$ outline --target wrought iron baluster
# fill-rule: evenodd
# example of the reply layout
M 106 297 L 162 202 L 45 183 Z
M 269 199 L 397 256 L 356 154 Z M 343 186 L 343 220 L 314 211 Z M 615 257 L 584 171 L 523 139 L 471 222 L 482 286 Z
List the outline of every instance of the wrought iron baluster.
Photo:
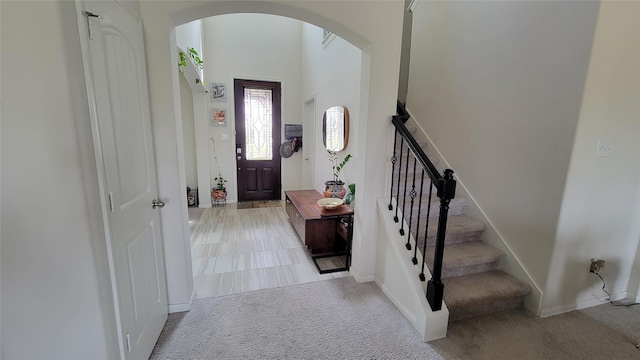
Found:
M 421 209 L 422 203 L 423 194 L 424 178 L 424 168 L 422 168 L 421 174 L 420 191 L 418 208 L 418 212 L 416 228 L 415 233 L 415 239 L 414 237 L 415 243 L 414 254 L 412 259 L 413 265 L 417 265 L 418 238 L 420 227 L 420 221 L 422 213 Z M 423 259 L 423 269 L 424 267 L 424 249 L 422 255 Z
M 393 196 L 393 182 L 395 170 L 395 166 L 397 161 L 396 152 L 397 140 L 398 134 L 398 130 L 396 129 L 394 133 L 394 137 L 393 154 L 390 160 L 392 164 L 391 181 L 390 193 L 389 200 L 388 208 L 390 211 L 393 210 L 392 200 Z M 397 186 L 399 187 L 399 182 Z
M 433 181 L 430 182 L 427 210 L 427 217 L 426 221 L 424 238 L 423 249 L 423 258 L 421 270 L 419 277 L 421 281 L 425 281 L 426 279 L 424 272 L 425 265 L 427 256 L 426 257 L 426 253 L 428 234 L 429 222 L 430 218 L 432 199 L 433 188 L 434 186 Z
M 410 198 L 410 213 L 408 227 L 409 230 L 407 236 L 407 242 L 405 246 L 407 250 L 411 250 L 411 244 L 410 244 L 412 221 L 413 219 L 414 201 L 417 194 L 415 190 L 416 172 L 417 159 L 414 155 L 413 169 L 412 186 L 411 190 L 409 194 Z
M 399 157 L 400 161 L 398 171 L 397 189 L 396 200 L 396 209 L 395 213 L 394 220 L 397 223 L 399 220 L 398 216 L 399 206 L 400 196 L 399 198 L 400 192 L 400 181 L 401 177 L 402 161 L 402 155 L 404 147 L 404 137 L 402 137 L 401 140 L 400 151 L 400 155 Z
M 408 171 L 409 159 L 411 152 L 408 147 L 407 149 L 406 162 L 405 166 L 404 187 L 404 191 L 402 209 L 402 216 L 401 227 L 399 231 L 400 235 L 404 236 L 405 234 L 404 226 L 404 222 L 406 211 L 406 205 L 407 189 Z

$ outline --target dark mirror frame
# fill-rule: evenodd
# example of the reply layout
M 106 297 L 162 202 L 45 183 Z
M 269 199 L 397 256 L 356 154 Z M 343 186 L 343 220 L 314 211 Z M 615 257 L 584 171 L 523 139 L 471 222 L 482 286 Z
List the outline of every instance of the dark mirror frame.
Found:
M 344 150 L 348 146 L 349 130 L 349 114 L 347 108 L 343 106 L 333 106 L 326 110 L 323 115 L 322 134 L 323 145 L 327 150 L 336 152 Z M 332 135 L 326 132 L 334 130 L 339 133 L 342 129 L 342 143 L 340 143 L 335 146 L 331 147 L 327 145 L 327 137 Z M 335 113 L 341 110 L 342 115 L 341 117 Z M 336 126 L 329 126 L 330 124 L 334 124 Z

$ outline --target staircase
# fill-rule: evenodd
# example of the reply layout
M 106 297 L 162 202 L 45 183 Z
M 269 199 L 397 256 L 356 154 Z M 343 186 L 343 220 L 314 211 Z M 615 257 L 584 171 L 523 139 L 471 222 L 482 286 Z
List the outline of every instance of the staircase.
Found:
M 482 241 L 481 237 L 486 225 L 482 222 L 464 215 L 468 203 L 465 199 L 455 198 L 450 202 L 442 270 L 442 282 L 444 286 L 444 301 L 449 311 L 449 322 L 475 316 L 509 310 L 522 307 L 524 298 L 532 291 L 529 285 L 500 270 L 501 262 L 505 255 L 502 251 Z M 409 197 L 403 209 L 404 182 L 402 180 L 399 185 L 392 189 L 394 198 L 399 190 L 399 211 L 405 214 L 405 222 L 411 225 L 412 235 L 417 239 L 418 257 L 423 250 L 425 235 L 427 231 L 425 258 L 430 271 L 433 263 L 435 239 L 438 221 L 440 202 L 434 191 L 430 205 L 423 200 L 421 206 L 416 198 L 412 210 Z M 406 170 L 406 157 L 399 170 L 401 179 L 407 174 L 407 194 L 412 189 L 413 169 L 413 159 Z M 411 119 L 407 127 L 423 149 L 427 149 L 426 137 L 411 124 Z M 412 241 L 410 251 L 413 255 L 415 245 Z M 416 224 L 419 220 L 420 227 L 415 235 Z M 399 154 L 400 144 L 396 144 L 396 154 Z M 415 178 L 420 179 L 420 165 Z M 421 214 L 419 219 L 417 214 Z

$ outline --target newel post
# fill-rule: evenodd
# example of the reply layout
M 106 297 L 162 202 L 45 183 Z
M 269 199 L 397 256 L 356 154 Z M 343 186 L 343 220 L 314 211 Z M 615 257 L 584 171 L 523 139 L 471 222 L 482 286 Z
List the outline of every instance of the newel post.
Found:
M 435 252 L 432 277 L 428 282 L 426 296 L 432 310 L 435 311 L 441 310 L 444 288 L 441 278 L 446 231 L 446 227 L 450 200 L 455 197 L 456 182 L 453 178 L 453 170 L 446 169 L 442 178 L 438 180 L 438 187 L 437 195 L 440 199 L 440 208 L 437 232 L 436 237 Z

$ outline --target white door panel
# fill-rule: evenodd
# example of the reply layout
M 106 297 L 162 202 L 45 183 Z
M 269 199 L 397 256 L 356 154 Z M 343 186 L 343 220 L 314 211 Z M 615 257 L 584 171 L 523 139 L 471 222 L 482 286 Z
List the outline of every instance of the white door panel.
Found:
M 126 359 L 148 359 L 166 320 L 168 311 L 162 245 L 159 222 L 159 209 L 151 206 L 157 195 L 155 162 L 152 144 L 143 39 L 141 22 L 130 15 L 114 1 L 82 1 L 77 7 L 81 15 L 89 12 L 88 16 L 79 16 L 79 20 L 87 80 L 92 108 L 92 113 L 97 156 L 102 178 L 101 191 L 104 198 L 110 261 L 118 321 L 122 357 Z
M 312 98 L 304 103 L 305 111 L 305 122 L 303 127 L 304 131 L 303 138 L 303 149 L 304 159 L 303 168 L 305 169 L 303 172 L 303 188 L 311 189 L 315 188 L 314 180 L 315 168 L 315 129 L 316 125 L 315 104 L 315 98 Z

